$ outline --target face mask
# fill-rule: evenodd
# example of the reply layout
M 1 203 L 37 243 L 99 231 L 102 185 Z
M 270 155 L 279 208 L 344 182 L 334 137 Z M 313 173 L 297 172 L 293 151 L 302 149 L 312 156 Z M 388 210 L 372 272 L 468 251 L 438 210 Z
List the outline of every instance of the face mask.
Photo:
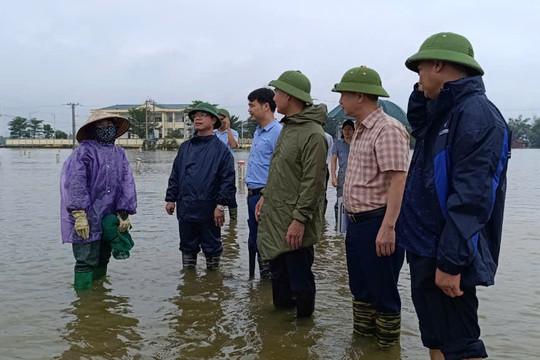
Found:
M 102 127 L 96 128 L 96 139 L 99 143 L 103 143 L 108 144 L 114 143 L 117 132 L 117 130 L 115 126 L 105 126 L 107 127 Z

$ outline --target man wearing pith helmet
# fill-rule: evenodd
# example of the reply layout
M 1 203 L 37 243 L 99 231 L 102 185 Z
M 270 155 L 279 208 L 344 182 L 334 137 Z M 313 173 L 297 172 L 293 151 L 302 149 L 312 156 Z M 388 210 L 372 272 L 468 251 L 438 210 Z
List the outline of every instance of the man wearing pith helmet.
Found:
M 475 59 L 472 44 L 464 37 L 454 33 L 445 32 L 430 36 L 420 47 L 419 51 L 406 60 L 405 66 L 420 76 L 409 99 L 408 116 L 416 142 L 405 190 L 401 213 L 398 223 L 398 236 L 407 253 L 410 268 L 412 297 L 419 320 L 422 343 L 428 348 L 432 359 L 478 359 L 488 357 L 483 342 L 479 339 L 480 333 L 477 316 L 478 300 L 476 296 L 476 285 L 493 285 L 500 247 L 506 184 L 506 174 L 511 134 L 505 121 L 496 107 L 486 97 L 482 76 L 484 71 Z
M 286 71 L 277 79 L 268 84 L 276 88 L 274 98 L 278 112 L 285 115 L 281 122 L 283 126 L 272 156 L 267 183 L 255 208 L 256 220 L 260 219 L 257 242 L 259 252 L 263 260 L 269 260 L 272 282 L 273 303 L 276 308 L 296 308 L 297 317 L 311 316 L 314 310 L 316 288 L 311 268 L 314 260 L 314 245 L 322 232 L 324 199 L 327 167 L 326 162 L 328 147 L 324 131 L 322 127 L 326 119 L 327 109 L 325 104 L 314 105 L 310 93 L 311 85 L 307 77 L 299 71 Z
M 202 250 L 206 258 L 206 266 L 208 270 L 216 270 L 219 266 L 219 260 L 223 250 L 219 229 L 223 226 L 225 206 L 236 207 L 235 193 L 236 194 L 235 180 L 234 159 L 227 146 L 215 136 L 213 131 L 220 127 L 221 123 L 216 106 L 202 102 L 187 114 L 192 121 L 196 135 L 187 141 L 182 143 L 173 164 L 165 197 L 167 214 L 172 215 L 176 209 L 179 226 L 180 244 L 179 248 L 182 253 L 183 269 L 191 269 L 196 267 L 197 255 Z
M 401 304 L 397 285 L 399 273 L 404 259 L 404 251 L 396 245 L 395 224 L 399 214 L 409 160 L 409 136 L 405 128 L 399 121 L 388 115 L 378 105 L 378 97 L 390 96 L 383 87 L 379 74 L 371 68 L 362 66 L 348 70 L 343 76 L 340 83 L 334 86 L 333 91 L 341 93 L 340 103 L 346 115 L 356 118 L 355 129 L 350 147 L 344 186 L 344 203 L 348 218 L 346 242 L 347 263 L 350 289 L 353 295 L 354 332 L 366 336 L 375 335 L 379 348 L 388 348 L 398 342 L 400 334 L 401 314 Z

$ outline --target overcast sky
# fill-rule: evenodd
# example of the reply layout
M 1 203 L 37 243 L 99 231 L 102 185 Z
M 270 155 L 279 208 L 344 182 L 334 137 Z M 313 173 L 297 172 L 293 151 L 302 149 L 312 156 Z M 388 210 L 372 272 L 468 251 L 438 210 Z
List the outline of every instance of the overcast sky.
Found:
M 247 93 L 275 79 L 285 70 L 301 70 L 311 80 L 313 97 L 331 109 L 337 105 L 339 95 L 331 92 L 331 88 L 349 68 L 364 65 L 377 69 L 391 100 L 406 110 L 408 96 L 418 76 L 404 67 L 404 60 L 414 53 L 429 35 L 443 31 L 459 32 L 472 42 L 476 58 L 486 72 L 484 79 L 489 97 L 507 117 L 540 115 L 540 1 L 530 0 L 499 1 L 495 0 L 475 1 L 378 1 L 366 2 L 357 0 L 263 1 L 118 1 L 92 1 L 4 1 L 0 26 L 0 135 L 8 136 L 7 123 L 15 116 L 34 116 L 71 134 L 71 112 L 66 103 L 77 103 L 77 128 L 83 124 L 91 109 L 117 104 L 140 104 L 150 98 L 159 103 L 188 103 L 197 99 L 218 103 L 243 119 L 247 117 Z

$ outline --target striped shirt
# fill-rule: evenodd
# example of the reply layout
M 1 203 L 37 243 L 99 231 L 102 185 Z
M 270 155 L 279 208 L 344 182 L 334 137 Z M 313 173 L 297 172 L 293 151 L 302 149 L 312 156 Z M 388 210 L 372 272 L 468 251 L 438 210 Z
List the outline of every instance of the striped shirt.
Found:
M 373 210 L 385 206 L 387 202 L 387 194 L 390 183 L 390 179 L 386 171 L 407 171 L 409 166 L 409 136 L 404 126 L 397 120 L 383 112 L 383 108 L 379 107 L 360 123 L 356 122 L 356 128 L 351 142 L 344 188 L 344 204 L 347 211 L 351 213 L 358 213 Z

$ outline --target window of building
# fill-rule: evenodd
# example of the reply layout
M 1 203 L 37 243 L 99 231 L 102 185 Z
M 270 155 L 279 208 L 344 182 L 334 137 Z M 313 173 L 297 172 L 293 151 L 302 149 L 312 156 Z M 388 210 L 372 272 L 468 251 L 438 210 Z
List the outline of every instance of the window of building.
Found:
M 173 113 L 168 113 L 167 116 L 167 122 L 172 123 L 173 121 Z
M 174 116 L 175 118 L 175 122 L 183 122 L 184 120 L 184 113 L 182 112 L 177 112 L 177 114 L 176 112 Z

